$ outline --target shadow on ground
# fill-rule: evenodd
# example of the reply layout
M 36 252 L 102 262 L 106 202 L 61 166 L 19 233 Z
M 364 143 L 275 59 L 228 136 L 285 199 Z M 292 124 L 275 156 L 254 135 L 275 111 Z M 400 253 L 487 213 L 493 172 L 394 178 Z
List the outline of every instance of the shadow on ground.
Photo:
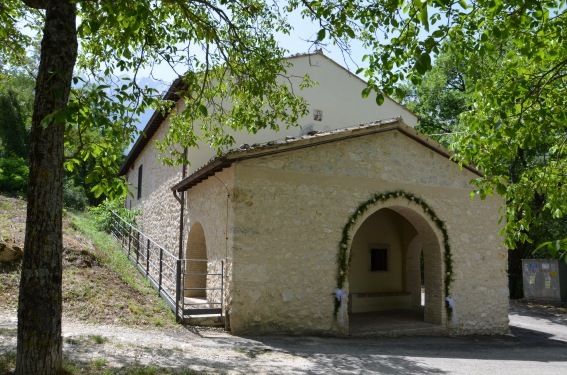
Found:
M 550 363 L 548 370 L 567 367 L 567 342 L 547 332 L 512 326 L 509 335 L 496 336 L 410 337 L 348 338 L 271 336 L 243 338 L 229 335 L 217 330 L 191 328 L 181 335 L 162 333 L 147 345 L 140 341 L 125 343 L 112 339 L 96 344 L 89 338 L 66 339 L 64 348 L 66 356 L 73 361 L 87 364 L 102 358 L 113 366 L 149 366 L 209 373 L 228 372 L 240 374 L 258 373 L 315 374 L 344 373 L 417 374 L 446 374 L 455 362 L 467 367 L 462 370 L 474 369 L 480 361 L 491 361 L 504 364 L 509 371 L 529 365 L 539 368 L 545 363 Z M 0 329 L 0 358 L 15 350 L 15 329 Z M 147 334 L 141 331 L 138 335 L 147 338 Z M 174 370 L 162 373 L 179 373 Z M 164 343 L 171 338 L 170 344 Z

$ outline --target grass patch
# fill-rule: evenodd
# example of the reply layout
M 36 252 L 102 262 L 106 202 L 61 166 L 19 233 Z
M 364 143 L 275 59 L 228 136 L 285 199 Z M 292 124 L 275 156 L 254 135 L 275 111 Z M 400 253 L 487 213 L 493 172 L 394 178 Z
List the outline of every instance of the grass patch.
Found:
M 74 337 L 65 337 L 64 340 L 65 343 L 72 345 L 78 345 L 80 344 L 80 340 Z
M 190 370 L 180 370 L 165 368 L 151 366 L 145 367 L 133 366 L 135 367 L 125 367 L 115 372 L 108 373 L 108 374 L 131 375 L 190 375 L 194 375 L 201 374 L 203 373 Z
M 103 358 L 97 358 L 88 363 L 65 363 L 64 368 L 64 375 L 145 375 L 197 375 L 202 373 L 190 370 L 180 370 L 153 366 L 125 365 L 119 368 L 110 367 L 108 361 Z
M 95 344 L 103 344 L 108 341 L 108 338 L 98 335 L 95 335 L 91 336 L 92 339 Z
M 142 315 L 144 312 L 142 308 L 134 301 L 129 301 L 128 304 L 128 308 L 131 313 L 135 315 Z
M 98 359 L 94 359 L 91 363 L 93 366 L 94 367 L 98 369 L 102 369 L 107 366 L 108 362 L 105 358 L 96 358 Z
M 94 244 L 94 254 L 103 267 L 113 272 L 120 281 L 126 285 L 121 287 L 113 284 L 121 284 L 108 279 L 110 276 L 97 273 L 90 274 L 77 269 L 77 273 L 81 272 L 81 276 L 89 279 L 83 284 L 84 288 L 77 286 L 73 292 L 69 295 L 70 299 L 83 298 L 89 300 L 89 304 L 99 305 L 99 310 L 111 313 L 114 309 L 114 314 L 122 323 L 138 325 L 149 325 L 159 327 L 177 327 L 174 314 L 163 300 L 159 298 L 157 292 L 141 274 L 123 252 L 115 238 L 108 234 L 97 229 L 93 218 L 89 213 L 69 213 L 71 225 L 75 231 L 86 237 Z M 112 284 L 114 287 L 107 288 L 101 293 L 103 283 Z
M 12 373 L 15 369 L 16 361 L 16 354 L 13 352 L 7 352 L 9 353 L 0 354 L 0 374 L 8 374 Z
M 17 309 L 21 269 L 20 263 L 16 263 L 6 264 L 0 263 L 0 299 L 2 308 L 13 310 Z
M 7 336 L 16 336 L 17 334 L 17 328 L 0 328 L 0 335 Z
M 93 216 L 87 213 L 66 211 L 63 218 L 63 317 L 98 324 L 116 324 L 140 327 L 180 328 L 168 306 L 121 250 L 118 242 L 111 236 L 97 229 Z M 26 201 L 0 195 L 0 240 L 23 247 L 26 218 Z M 17 308 L 21 269 L 18 263 L 0 266 L 0 309 L 14 313 Z
M 137 291 L 143 293 L 147 291 L 147 288 L 152 288 L 145 279 L 139 277 L 138 272 L 127 257 L 121 250 L 119 245 L 115 239 L 109 234 L 100 231 L 96 228 L 93 220 L 88 213 L 70 213 L 72 227 L 77 230 L 89 238 L 94 244 L 97 250 L 97 256 L 103 264 L 108 266 L 117 273 L 124 282 Z

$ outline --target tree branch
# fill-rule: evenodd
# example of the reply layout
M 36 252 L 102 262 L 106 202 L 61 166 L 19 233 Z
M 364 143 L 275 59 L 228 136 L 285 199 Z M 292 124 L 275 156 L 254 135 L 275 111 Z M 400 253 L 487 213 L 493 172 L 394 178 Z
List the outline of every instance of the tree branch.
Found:
M 48 1 L 49 0 L 22 0 L 24 4 L 28 6 L 29 7 L 36 9 L 47 9 Z

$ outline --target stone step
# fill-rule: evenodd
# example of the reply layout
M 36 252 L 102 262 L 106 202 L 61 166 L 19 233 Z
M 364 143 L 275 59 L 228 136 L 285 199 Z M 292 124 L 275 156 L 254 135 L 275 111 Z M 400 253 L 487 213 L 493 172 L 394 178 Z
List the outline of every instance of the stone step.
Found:
M 194 326 L 217 327 L 224 327 L 224 317 L 220 314 L 203 314 L 201 315 L 185 315 L 183 318 L 183 324 Z
M 189 315 L 193 316 L 208 315 L 219 315 L 219 317 L 222 313 L 222 309 L 220 308 L 211 308 L 206 307 L 202 308 L 185 308 L 183 311 L 183 315 L 187 316 Z
M 422 327 L 418 326 L 414 327 L 410 326 L 406 327 L 378 328 L 357 329 L 351 331 L 350 335 L 354 337 L 388 337 L 411 336 L 440 336 L 447 335 L 447 329 L 441 326 L 431 325 L 432 326 Z

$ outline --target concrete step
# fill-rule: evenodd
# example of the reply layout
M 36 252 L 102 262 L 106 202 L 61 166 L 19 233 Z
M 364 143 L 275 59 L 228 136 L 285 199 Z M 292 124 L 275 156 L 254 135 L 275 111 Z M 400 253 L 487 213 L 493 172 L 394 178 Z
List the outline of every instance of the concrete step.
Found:
M 368 327 L 364 329 L 351 329 L 350 336 L 357 337 L 388 337 L 411 336 L 440 336 L 447 335 L 447 329 L 443 327 L 435 325 L 425 326 L 412 326 L 410 325 L 406 327 L 401 326 L 389 328 L 382 327 L 378 328 Z
M 194 326 L 215 327 L 224 327 L 224 317 L 220 314 L 202 314 L 200 315 L 184 315 L 183 319 L 183 324 Z
M 185 308 L 183 311 L 183 315 L 199 316 L 200 315 L 219 315 L 219 317 L 222 313 L 222 309 L 220 308 L 206 308 L 208 307 L 203 308 L 199 307 L 200 308 Z

